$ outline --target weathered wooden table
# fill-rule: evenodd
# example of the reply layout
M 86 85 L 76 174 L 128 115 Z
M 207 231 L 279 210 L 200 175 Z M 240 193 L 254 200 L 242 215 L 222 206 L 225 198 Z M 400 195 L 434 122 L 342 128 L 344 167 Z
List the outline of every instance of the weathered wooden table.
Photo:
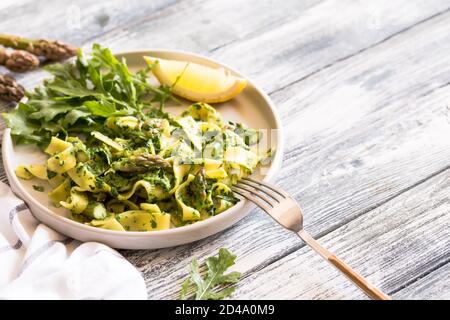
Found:
M 276 182 L 295 196 L 304 209 L 307 229 L 325 246 L 335 252 L 371 281 L 396 299 L 417 298 L 421 299 L 450 298 L 450 1 L 428 0 L 361 0 L 298 0 L 194 1 L 164 0 L 72 1 L 68 3 L 53 1 L 3 0 L 0 4 L 0 29 L 2 33 L 59 39 L 87 48 L 96 41 L 117 51 L 140 48 L 171 48 L 191 51 L 219 59 L 248 75 L 270 94 L 281 114 L 286 136 L 284 163 Z M 203 257 L 213 254 L 221 247 L 227 247 L 239 255 L 235 269 L 244 273 L 233 298 L 267 299 L 342 299 L 365 298 L 363 294 L 293 235 L 285 231 L 257 208 L 249 216 L 228 230 L 193 244 L 162 250 L 121 252 L 145 275 L 149 299 L 176 298 L 192 256 Z M 41 80 L 43 72 L 38 71 L 25 75 L 15 75 L 24 86 L 31 88 Z

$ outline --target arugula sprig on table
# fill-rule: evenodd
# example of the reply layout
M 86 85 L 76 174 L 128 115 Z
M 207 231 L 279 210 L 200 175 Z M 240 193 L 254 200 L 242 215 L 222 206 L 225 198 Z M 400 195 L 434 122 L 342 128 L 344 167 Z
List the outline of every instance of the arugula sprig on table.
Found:
M 240 273 L 235 271 L 225 274 L 228 268 L 235 264 L 236 255 L 224 248 L 221 248 L 216 256 L 208 257 L 205 262 L 206 271 L 202 272 L 198 262 L 196 258 L 193 258 L 190 266 L 191 268 L 188 278 L 183 282 L 180 297 L 181 300 L 186 300 L 190 299 L 199 300 L 218 300 L 226 298 L 234 292 L 237 287 L 229 285 L 237 283 L 241 275 Z
M 2 114 L 12 132 L 12 136 L 17 144 L 29 143 L 36 144 L 42 148 L 46 147 L 52 136 L 63 136 L 73 133 L 78 133 L 107 130 L 103 123 L 106 118 L 112 115 L 131 115 L 144 118 L 147 113 L 158 113 L 163 116 L 162 107 L 167 100 L 172 98 L 171 88 L 152 86 L 147 80 L 147 75 L 152 66 L 135 73 L 130 72 L 124 59 L 120 61 L 107 49 L 95 43 L 90 54 L 86 55 L 79 49 L 76 61 L 70 61 L 63 64 L 48 65 L 45 69 L 53 75 L 53 79 L 44 81 L 44 85 L 37 87 L 34 91 L 26 93 L 28 100 L 19 104 L 12 112 Z M 159 108 L 152 106 L 153 101 L 159 103 Z

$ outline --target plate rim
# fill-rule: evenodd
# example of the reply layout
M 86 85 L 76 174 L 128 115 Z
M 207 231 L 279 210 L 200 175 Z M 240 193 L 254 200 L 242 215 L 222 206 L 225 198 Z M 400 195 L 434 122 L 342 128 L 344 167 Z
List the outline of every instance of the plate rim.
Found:
M 209 218 L 189 225 L 165 230 L 147 231 L 121 231 L 98 228 L 80 223 L 58 214 L 53 211 L 36 200 L 23 186 L 15 174 L 12 165 L 11 155 L 7 149 L 8 145 L 14 146 L 10 133 L 12 129 L 6 128 L 3 135 L 2 144 L 2 158 L 4 169 L 11 186 L 14 182 L 14 187 L 18 188 L 20 192 L 19 197 L 27 203 L 31 203 L 36 206 L 50 218 L 69 224 L 85 232 L 93 232 L 111 236 L 147 238 L 150 237 L 162 237 L 180 234 L 186 232 L 204 228 L 214 223 L 218 223 L 222 220 L 226 219 L 234 210 L 242 210 L 248 202 L 247 200 L 241 200 L 238 204 L 215 216 Z M 139 54 L 144 55 L 150 52 L 166 54 L 179 54 L 194 57 L 199 59 L 208 60 L 229 70 L 233 73 L 246 79 L 262 97 L 269 107 L 274 118 L 277 132 L 277 149 L 271 165 L 267 173 L 262 180 L 265 181 L 271 181 L 275 175 L 280 169 L 284 153 L 284 131 L 279 113 L 270 97 L 253 81 L 248 77 L 225 64 L 214 59 L 200 54 L 182 50 L 165 49 L 161 48 L 157 49 L 147 48 L 149 49 L 139 49 L 112 53 L 116 56 L 122 56 L 132 54 Z M 250 203 L 251 205 L 243 216 L 248 215 L 254 205 Z

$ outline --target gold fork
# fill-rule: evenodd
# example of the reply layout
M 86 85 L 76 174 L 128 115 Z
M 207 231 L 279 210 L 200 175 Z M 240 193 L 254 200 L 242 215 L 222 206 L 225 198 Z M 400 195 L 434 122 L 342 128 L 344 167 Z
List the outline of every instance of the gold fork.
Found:
M 363 277 L 356 272 L 347 264 L 332 253 L 323 247 L 303 229 L 303 215 L 299 204 L 288 194 L 279 188 L 268 183 L 259 181 L 249 178 L 244 178 L 232 187 L 233 192 L 247 199 L 255 204 L 271 216 L 277 222 L 285 228 L 296 233 L 304 242 L 340 271 L 366 294 L 372 299 L 381 300 L 391 300 L 391 298 L 380 290 L 371 284 Z

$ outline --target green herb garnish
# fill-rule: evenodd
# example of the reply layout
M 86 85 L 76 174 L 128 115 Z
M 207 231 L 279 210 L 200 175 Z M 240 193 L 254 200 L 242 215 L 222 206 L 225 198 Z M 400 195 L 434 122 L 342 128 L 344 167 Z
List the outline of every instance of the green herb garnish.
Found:
M 197 259 L 193 257 L 191 264 L 191 268 L 189 276 L 183 283 L 180 295 L 180 300 L 186 300 L 190 299 L 199 300 L 220 300 L 225 298 L 232 294 L 236 288 L 235 286 L 226 286 L 228 285 L 236 283 L 239 279 L 241 275 L 239 272 L 231 272 L 227 274 L 224 274 L 228 268 L 235 264 L 236 255 L 224 248 L 220 248 L 218 255 L 207 257 L 205 264 L 206 266 L 206 270 L 204 274 L 201 273 Z M 193 288 L 194 292 L 190 293 Z
M 54 76 L 26 95 L 28 99 L 3 116 L 16 144 L 34 144 L 43 149 L 49 147 L 46 174 L 35 176 L 50 180 L 52 186 L 59 184 L 49 195 L 55 206 L 62 206 L 71 212 L 75 220 L 92 226 L 114 230 L 152 231 L 191 224 L 222 212 L 238 202 L 229 186 L 249 173 L 258 165 L 259 155 L 251 150 L 249 146 L 259 141 L 259 131 L 236 123 L 225 124 L 221 116 L 213 107 L 201 102 L 189 106 L 178 118 L 164 110 L 164 104 L 170 99 L 177 101 L 171 94 L 187 66 L 172 85 L 153 86 L 147 80 L 148 73 L 159 62 L 151 63 L 142 70 L 135 73 L 130 72 L 124 59 L 115 58 L 109 49 L 94 45 L 88 56 L 79 50 L 77 58 L 62 64 L 49 65 L 45 68 Z M 235 272 L 224 275 L 228 267 L 234 264 L 235 256 L 222 248 L 218 255 L 207 259 L 204 267 L 207 271 L 203 279 L 196 259 L 192 261 L 190 276 L 183 285 L 182 297 L 186 299 L 191 289 L 195 289 L 194 299 L 221 299 L 230 295 L 240 274 Z M 22 166 L 17 175 L 27 179 L 35 175 Z M 151 221 L 143 208 L 143 204 L 152 204 Z M 36 191 L 44 191 L 43 186 L 33 186 Z M 126 218 L 119 221 L 122 213 Z
M 50 180 L 57 176 L 57 173 L 53 171 L 47 169 L 47 176 L 49 180 Z
M 33 185 L 33 187 L 32 185 L 33 189 L 39 192 L 43 192 L 44 191 L 44 187 L 39 185 Z
M 17 108 L 10 112 L 2 114 L 17 144 L 35 144 L 43 148 L 47 146 L 52 136 L 64 136 L 80 133 L 89 133 L 93 131 L 108 133 L 104 123 L 106 118 L 113 115 L 123 116 L 130 115 L 145 119 L 145 114 L 151 114 L 157 112 L 163 112 L 159 108 L 153 107 L 152 102 L 158 102 L 161 106 L 169 99 L 173 99 L 170 88 L 163 89 L 153 86 L 147 82 L 148 67 L 136 73 L 132 73 L 128 70 L 125 60 L 118 60 L 108 49 L 94 43 L 91 53 L 87 56 L 80 50 L 75 61 L 69 61 L 63 64 L 55 64 L 49 65 L 45 68 L 54 76 L 52 80 L 46 80 L 43 85 L 38 87 L 33 92 L 27 92 L 28 101 L 18 104 Z

